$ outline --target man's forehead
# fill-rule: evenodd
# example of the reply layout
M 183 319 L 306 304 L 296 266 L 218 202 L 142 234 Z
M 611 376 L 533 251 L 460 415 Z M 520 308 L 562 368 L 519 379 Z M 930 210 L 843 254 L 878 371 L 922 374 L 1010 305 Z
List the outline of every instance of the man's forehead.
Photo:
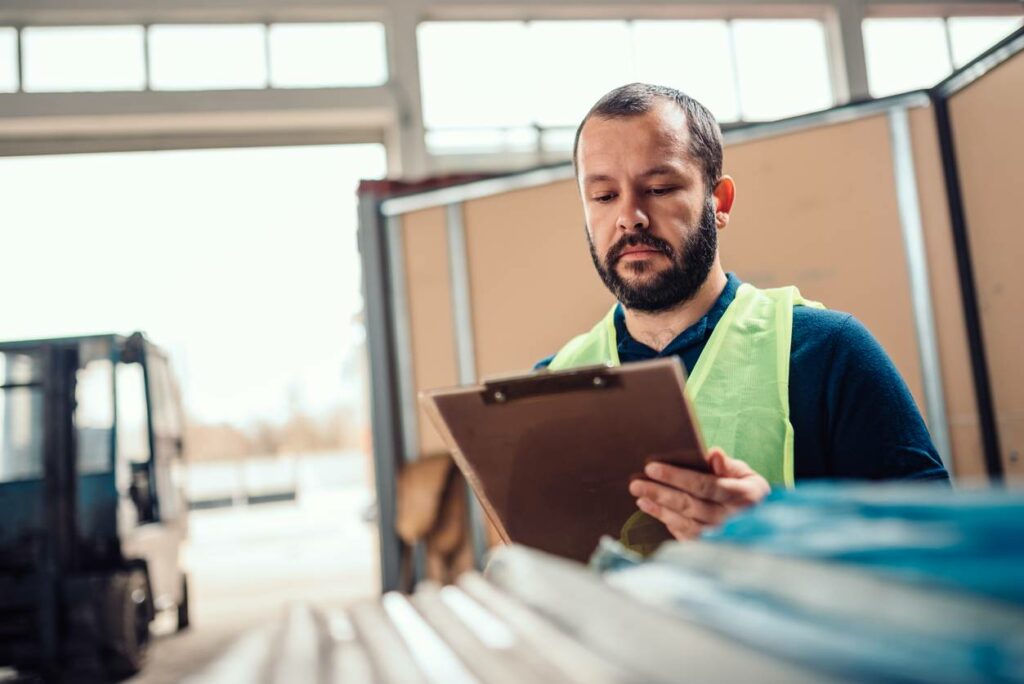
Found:
M 609 163 L 617 165 L 626 159 L 645 159 L 644 167 L 689 165 L 693 163 L 689 154 L 689 132 L 684 111 L 673 102 L 663 102 L 647 113 L 626 117 L 603 117 L 596 115 L 590 118 L 584 125 L 580 135 L 577 159 L 581 172 L 589 170 L 584 168 Z
M 677 138 L 683 138 L 689 135 L 685 111 L 675 103 L 670 101 L 659 101 L 648 112 L 625 116 L 604 116 L 597 114 L 592 115 L 583 126 L 580 137 L 581 144 L 588 138 L 592 138 L 608 129 L 628 127 L 640 132 L 646 132 L 652 135 L 673 136 Z

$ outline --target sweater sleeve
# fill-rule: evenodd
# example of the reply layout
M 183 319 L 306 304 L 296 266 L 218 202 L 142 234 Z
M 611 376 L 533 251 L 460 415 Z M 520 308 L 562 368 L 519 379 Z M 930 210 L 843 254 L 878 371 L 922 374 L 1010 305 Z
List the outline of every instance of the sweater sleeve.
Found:
M 882 346 L 861 323 L 851 315 L 835 330 L 826 390 L 827 421 L 826 431 L 834 474 L 840 478 L 948 480 L 948 475 L 932 442 L 923 418 L 906 384 Z

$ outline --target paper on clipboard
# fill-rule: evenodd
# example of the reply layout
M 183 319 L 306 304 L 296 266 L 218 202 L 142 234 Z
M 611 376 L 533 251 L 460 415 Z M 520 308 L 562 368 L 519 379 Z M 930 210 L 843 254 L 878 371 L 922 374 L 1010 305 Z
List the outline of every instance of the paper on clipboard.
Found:
M 581 561 L 586 560 L 603 534 L 619 538 L 625 525 L 638 510 L 627 486 L 632 479 L 642 477 L 643 465 L 656 459 L 707 472 L 705 451 L 693 411 L 683 392 L 685 373 L 679 361 L 673 357 L 615 367 L 597 366 L 553 372 L 541 372 L 487 381 L 479 385 L 423 392 L 420 399 L 502 539 Z M 659 524 L 647 526 L 646 534 L 657 534 L 656 542 L 668 538 L 667 530 Z

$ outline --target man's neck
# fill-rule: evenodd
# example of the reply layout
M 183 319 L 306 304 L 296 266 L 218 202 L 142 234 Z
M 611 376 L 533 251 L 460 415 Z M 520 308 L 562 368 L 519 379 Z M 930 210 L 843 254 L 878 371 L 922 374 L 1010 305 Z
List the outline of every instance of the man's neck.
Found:
M 727 284 L 727 278 L 717 259 L 707 278 L 693 298 L 670 310 L 653 313 L 624 308 L 626 329 L 634 339 L 659 352 L 669 345 L 678 335 L 702 318 L 713 307 Z

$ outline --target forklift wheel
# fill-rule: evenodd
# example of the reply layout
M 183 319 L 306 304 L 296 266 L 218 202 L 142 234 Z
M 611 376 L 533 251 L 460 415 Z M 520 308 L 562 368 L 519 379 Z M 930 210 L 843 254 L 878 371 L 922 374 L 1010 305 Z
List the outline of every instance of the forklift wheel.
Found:
M 149 593 L 149 584 L 144 571 L 135 569 L 114 574 L 108 586 L 106 621 L 106 636 L 105 661 L 109 675 L 115 678 L 123 678 L 136 673 L 142 668 L 149 639 L 149 625 L 152 613 L 152 598 Z
M 177 631 L 180 632 L 188 628 L 190 624 L 189 613 L 189 601 L 188 582 L 187 575 L 182 574 L 181 583 L 181 599 L 177 606 Z

